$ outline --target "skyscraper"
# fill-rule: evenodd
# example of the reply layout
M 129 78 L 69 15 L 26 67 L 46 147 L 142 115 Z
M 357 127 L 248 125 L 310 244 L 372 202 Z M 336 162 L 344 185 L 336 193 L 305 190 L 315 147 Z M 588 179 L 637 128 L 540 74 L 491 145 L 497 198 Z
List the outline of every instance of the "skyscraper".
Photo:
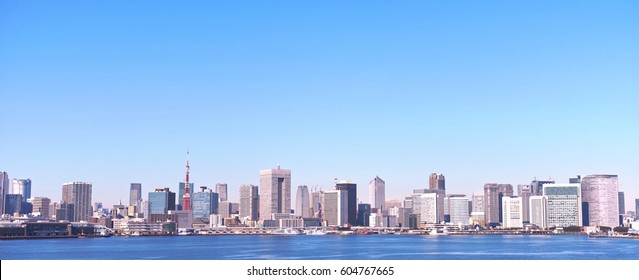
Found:
M 532 189 L 531 185 L 520 184 L 519 186 L 518 184 L 518 196 L 522 198 L 522 210 L 523 215 L 522 217 L 524 225 L 525 223 L 529 223 L 530 219 L 529 210 L 529 198 L 532 194 Z
M 546 199 L 546 222 L 547 226 L 563 227 L 574 226 L 582 226 L 582 209 L 581 188 L 580 184 L 549 184 L 551 183 L 543 185 L 543 194 Z
M 503 211 L 502 214 L 503 228 L 523 228 L 522 211 L 522 205 L 523 205 L 521 197 L 514 197 L 506 196 L 502 198 L 502 207 Z
M 581 181 L 582 201 L 587 204 L 589 225 L 592 226 L 599 226 L 616 227 L 619 223 L 618 218 L 619 214 L 618 197 L 618 179 L 617 175 L 590 175 L 588 176 L 584 176 Z
M 313 191 L 310 196 L 311 203 L 310 204 L 310 209 L 313 218 L 321 218 L 322 216 L 322 211 L 321 203 L 323 192 L 321 191 Z
M 175 193 L 170 191 L 169 188 L 158 188 L 153 192 L 149 192 L 148 197 L 148 211 L 149 215 L 154 214 L 168 214 L 169 210 L 176 210 L 175 197 Z
M 357 213 L 358 217 L 358 222 L 356 223 L 360 226 L 369 226 L 369 219 L 371 212 L 371 205 L 369 204 L 358 204 L 358 209 Z
M 290 214 L 291 204 L 291 171 L 282 169 L 278 165 L 277 169 L 260 170 L 260 181 L 259 192 L 260 202 L 259 204 L 260 210 L 259 214 L 260 220 L 266 220 L 271 219 L 272 214 L 283 213 Z
M 8 194 L 6 195 L 5 196 L 5 206 L 4 210 L 3 210 L 5 214 L 14 215 L 15 213 L 22 214 L 22 195 L 18 194 Z
M 4 214 L 5 203 L 5 195 L 9 194 L 9 178 L 7 172 L 1 171 L 0 172 L 0 210 L 0 214 Z
M 253 221 L 257 221 L 259 212 L 259 190 L 258 186 L 247 184 L 244 185 L 240 186 L 240 199 L 239 212 L 240 218 L 247 218 Z
M 503 215 L 502 204 L 502 198 L 506 196 L 509 197 L 513 196 L 513 189 L 512 185 L 508 184 L 500 184 L 490 183 L 484 185 L 484 195 L 485 221 L 486 225 L 493 227 L 501 223 Z
M 385 182 L 380 178 L 376 176 L 373 180 L 370 181 L 369 185 L 370 207 L 381 210 L 385 210 Z
M 20 194 L 22 197 L 22 202 L 27 202 L 27 199 L 31 198 L 31 180 L 29 179 L 13 179 L 12 182 L 11 194 Z
M 192 216 L 194 221 L 208 224 L 210 220 L 210 214 L 218 214 L 218 194 L 209 189 L 205 187 L 202 187 L 200 192 L 194 192 L 191 194 L 192 212 Z
M 485 225 L 485 218 L 484 193 L 482 192 L 475 192 L 477 193 L 473 193 L 472 200 L 472 210 L 470 214 L 473 219 L 475 225 L 476 224 L 481 225 Z
M 334 190 L 324 192 L 322 198 L 323 220 L 325 220 L 329 226 L 341 226 L 348 223 L 349 206 L 348 201 L 348 194 L 346 190 Z
M 618 192 L 618 196 L 619 212 L 620 215 L 624 215 L 626 213 L 625 206 L 625 196 L 624 192 Z
M 31 202 L 33 206 L 32 213 L 35 215 L 39 215 L 39 216 L 47 219 L 51 218 L 50 212 L 50 205 L 51 201 L 49 198 L 43 197 L 36 197 L 31 199 Z
M 342 190 L 347 192 L 348 214 L 347 223 L 350 225 L 357 225 L 357 185 L 349 181 L 341 181 L 336 184 L 335 189 L 338 190 Z
M 546 197 L 542 196 L 531 196 L 529 205 L 530 223 L 537 226 L 541 228 L 547 228 L 547 223 L 546 214 L 547 212 L 546 207 L 547 203 L 546 201 Z
M 217 183 L 216 186 L 216 191 L 219 195 L 220 202 L 221 201 L 227 201 L 228 199 L 228 187 L 226 183 Z
M 140 206 L 140 202 L 142 199 L 141 194 L 142 196 L 142 187 L 140 183 L 131 183 L 130 186 L 130 198 L 129 205 L 136 206 L 138 209 Z
M 73 218 L 71 221 L 75 222 L 82 221 L 89 221 L 92 215 L 92 184 L 84 182 L 72 182 L 63 184 L 62 193 L 62 203 L 71 204 L 73 205 L 74 212 Z
M 309 194 L 308 187 L 304 185 L 300 185 L 302 186 L 298 186 L 296 197 L 296 200 L 295 215 L 304 218 L 309 218 L 311 217 L 310 210 L 310 199 Z
M 447 197 L 448 203 L 449 213 L 450 219 L 450 223 L 452 224 L 459 225 L 457 224 L 467 225 L 469 221 L 469 215 L 468 198 L 464 195 L 450 195 Z
M 429 177 L 429 189 L 434 190 L 445 190 L 445 179 L 444 175 L 435 173 L 431 173 Z
M 419 205 L 419 212 L 416 212 L 414 208 L 412 212 L 420 215 L 420 223 L 424 223 L 433 224 L 439 222 L 438 217 L 438 192 L 430 192 L 428 193 L 423 193 L 418 195 L 413 201 L 414 205 Z

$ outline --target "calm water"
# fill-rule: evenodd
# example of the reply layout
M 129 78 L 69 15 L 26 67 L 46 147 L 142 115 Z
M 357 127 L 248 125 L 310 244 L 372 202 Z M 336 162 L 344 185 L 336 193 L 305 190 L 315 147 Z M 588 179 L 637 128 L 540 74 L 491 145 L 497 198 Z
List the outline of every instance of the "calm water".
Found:
M 170 236 L 148 237 L 122 237 L 75 239 L 21 240 L 0 240 L 0 259 L 70 259 L 74 260 L 107 259 L 113 260 L 134 259 L 178 259 L 182 260 L 199 259 L 209 260 L 224 259 L 304 259 L 419 260 L 480 260 L 541 259 L 550 260 L 557 259 L 566 260 L 579 259 L 598 260 L 639 259 L 639 239 L 596 239 L 585 236 L 415 236 L 408 235 L 330 236 L 261 236 L 233 235 L 231 236 Z

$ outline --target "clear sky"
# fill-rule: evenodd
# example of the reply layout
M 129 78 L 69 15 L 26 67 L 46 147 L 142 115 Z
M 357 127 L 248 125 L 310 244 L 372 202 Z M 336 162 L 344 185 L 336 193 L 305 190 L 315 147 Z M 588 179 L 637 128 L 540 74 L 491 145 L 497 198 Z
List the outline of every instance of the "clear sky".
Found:
M 130 182 L 141 182 L 145 194 L 157 187 L 169 187 L 175 191 L 183 178 L 187 147 L 191 152 L 191 177 L 197 186 L 228 182 L 231 200 L 238 200 L 239 184 L 259 184 L 259 170 L 277 167 L 292 169 L 293 197 L 298 185 L 331 187 L 334 178 L 356 181 L 361 201 L 368 202 L 368 182 L 377 175 L 386 181 L 387 198 L 400 199 L 414 188 L 425 187 L 431 171 L 446 175 L 447 192 L 468 194 L 483 190 L 483 183 L 529 183 L 534 177 L 564 182 L 578 174 L 617 174 L 628 203 L 639 195 L 639 1 L 225 1 L 22 1 L 0 1 L 0 167 L 12 178 L 32 178 L 32 195 L 61 199 L 61 184 L 71 181 L 93 182 L 93 201 L 102 201 L 108 206 L 127 199 Z

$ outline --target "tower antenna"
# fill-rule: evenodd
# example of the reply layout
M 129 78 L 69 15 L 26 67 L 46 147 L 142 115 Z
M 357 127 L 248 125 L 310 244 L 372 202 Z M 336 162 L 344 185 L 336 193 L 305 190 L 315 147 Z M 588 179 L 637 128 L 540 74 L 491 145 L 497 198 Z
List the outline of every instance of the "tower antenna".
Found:
M 189 168 L 190 170 L 189 161 L 189 150 L 187 147 L 186 173 L 185 181 L 184 198 L 184 202 L 183 209 L 181 210 L 190 211 L 191 209 L 190 198 L 190 194 L 189 173 Z

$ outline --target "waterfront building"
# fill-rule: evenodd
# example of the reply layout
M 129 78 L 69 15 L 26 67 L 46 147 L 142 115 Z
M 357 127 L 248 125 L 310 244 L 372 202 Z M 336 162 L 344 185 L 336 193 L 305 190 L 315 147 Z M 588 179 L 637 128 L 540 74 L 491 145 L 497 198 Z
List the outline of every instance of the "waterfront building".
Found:
M 69 221 L 73 220 L 75 215 L 74 212 L 74 205 L 72 204 L 61 202 L 58 206 L 55 211 L 56 219 L 56 221 Z
M 371 208 L 383 210 L 386 209 L 384 203 L 385 205 L 385 181 L 380 178 L 377 175 L 374 179 L 369 182 L 369 194 L 370 204 Z M 368 224 L 368 220 L 366 223 Z
M 523 220 L 524 224 L 526 224 L 530 222 L 529 206 L 529 198 L 532 194 L 532 185 L 520 184 L 517 186 L 518 192 L 518 196 L 522 198 L 523 206 L 522 205 Z
M 239 214 L 240 218 L 247 218 L 252 221 L 257 221 L 259 212 L 259 187 L 250 184 L 240 185 L 240 195 Z
M 587 206 L 588 210 L 587 217 L 588 215 L 589 226 L 601 226 L 614 227 L 618 226 L 619 209 L 618 202 L 618 175 L 590 175 L 582 177 L 581 182 L 582 200 Z
M 22 195 L 18 194 L 9 194 L 5 195 L 5 207 L 3 211 L 6 214 L 13 215 L 17 213 L 17 214 L 21 214 L 22 212 Z
M 410 223 L 410 216 L 412 212 L 411 209 L 402 207 L 391 207 L 393 208 L 389 208 L 388 213 L 389 211 L 389 216 L 393 216 L 396 217 L 396 227 L 403 227 L 408 228 Z M 393 221 L 390 219 L 388 219 L 388 224 Z
M 547 211 L 546 207 L 547 205 L 547 201 L 545 196 L 530 196 L 529 207 L 530 223 L 539 227 L 543 229 L 547 227 L 547 220 L 546 215 Z
M 209 219 L 211 214 L 217 214 L 219 197 L 218 199 L 218 193 L 212 192 L 214 191 L 205 187 L 202 187 L 200 192 L 195 192 L 191 194 L 192 214 L 194 222 L 209 224 Z
M 346 180 L 336 183 L 335 189 L 338 190 L 346 191 L 347 199 L 347 224 L 352 225 L 357 225 L 357 185 L 349 181 Z
M 447 198 L 449 211 L 448 211 L 450 218 L 450 223 L 456 225 L 468 225 L 469 220 L 468 203 L 468 198 L 464 195 L 449 195 Z
M 635 215 L 636 219 L 638 219 L 639 221 L 639 199 L 635 199 Z
M 304 185 L 298 186 L 298 187 L 296 195 L 296 200 L 295 215 L 302 218 L 308 218 L 312 217 L 310 210 L 310 200 L 308 187 Z
M 9 188 L 9 178 L 7 172 L 3 171 L 0 171 L 0 214 L 4 214 L 5 205 L 4 200 L 5 202 L 5 195 L 9 194 L 10 193 Z
M 312 217 L 321 219 L 322 215 L 321 207 L 321 203 L 323 192 L 321 191 L 313 191 L 310 196 L 311 203 L 310 204 L 310 210 L 312 214 Z
M 178 186 L 178 195 L 177 199 L 178 199 L 176 208 L 172 209 L 175 210 L 182 210 L 184 203 L 185 184 L 184 182 L 180 182 Z M 189 183 L 189 191 L 190 193 L 194 192 L 194 183 Z
M 357 224 L 360 226 L 369 226 L 369 218 L 371 214 L 371 205 L 369 204 L 363 204 L 359 203 L 358 206 L 357 215 L 358 219 Z
M 176 210 L 175 200 L 176 202 L 175 193 L 170 191 L 169 188 L 157 188 L 154 192 L 150 192 L 148 196 L 148 206 L 149 212 L 148 210 L 149 215 L 168 214 L 168 210 Z
M 522 209 L 523 205 L 522 197 L 509 197 L 507 196 L 502 198 L 502 203 L 503 215 L 502 219 L 504 228 L 523 228 L 523 213 Z
M 421 194 L 435 194 L 436 200 L 436 206 L 435 221 L 433 222 L 429 220 L 428 223 L 440 223 L 445 221 L 444 210 L 445 190 L 432 189 L 415 189 L 413 192 L 414 197 L 413 202 L 413 213 L 418 214 L 422 213 L 421 206 L 421 201 L 416 201 L 415 198 L 421 196 Z M 419 223 L 424 223 L 425 221 L 421 216 Z
M 22 198 L 22 202 L 26 203 L 29 198 L 31 198 L 31 180 L 29 179 L 13 179 L 12 181 L 11 194 L 17 194 L 21 195 Z
M 48 219 L 52 218 L 51 217 L 49 210 L 51 201 L 49 198 L 43 197 L 36 197 L 31 199 L 31 204 L 33 205 L 32 214 L 36 216 L 42 217 Z
M 219 195 L 219 201 L 227 201 L 228 199 L 228 185 L 225 183 L 217 183 L 216 186 L 216 191 Z
M 618 192 L 618 200 L 619 210 L 619 214 L 622 215 L 626 214 L 625 205 L 625 196 L 624 192 Z
M 218 205 L 218 213 L 222 219 L 229 218 L 231 217 L 232 210 L 231 207 L 231 202 L 227 201 L 220 201 Z
M 142 218 L 147 219 L 149 214 L 149 204 L 148 200 L 141 200 L 140 203 L 140 207 L 138 211 L 139 213 L 139 217 Z
M 139 210 L 140 206 L 140 202 L 142 199 L 142 188 L 141 183 L 131 183 L 130 186 L 130 192 L 129 205 L 136 206 Z
M 438 220 L 438 192 L 430 192 L 428 193 L 423 193 L 418 196 L 419 205 L 420 223 L 425 223 L 432 224 L 437 223 L 441 220 Z
M 348 223 L 349 213 L 348 192 L 345 190 L 334 190 L 332 191 L 325 191 L 323 194 L 322 204 L 324 217 L 323 218 L 327 223 L 328 226 L 341 226 Z
M 481 225 L 485 225 L 484 200 L 484 193 L 482 192 L 475 192 L 472 196 L 472 210 L 470 214 L 471 217 L 473 221 L 473 224 Z
M 369 221 L 368 223 L 370 227 L 381 227 L 382 225 L 382 214 L 380 213 L 371 213 L 369 216 Z
M 546 199 L 546 222 L 547 226 L 552 227 L 582 226 L 582 211 L 581 207 L 582 203 L 581 194 L 581 184 L 552 184 L 548 183 L 543 185 L 543 194 Z
M 62 193 L 62 203 L 74 204 L 74 216 L 71 222 L 87 221 L 91 218 L 92 214 L 92 184 L 84 182 L 71 182 L 63 184 Z
M 177 222 L 177 227 L 180 228 L 192 228 L 193 224 L 193 211 L 189 210 L 172 210 L 167 213 L 170 215 L 174 215 L 175 219 L 176 220 L 172 220 Z
M 554 181 L 548 180 L 550 181 L 539 181 L 535 178 L 531 183 L 531 195 L 539 195 L 537 196 L 543 195 L 543 185 L 546 184 L 553 184 L 556 182 Z
M 484 185 L 484 194 L 485 222 L 487 226 L 492 227 L 496 226 L 502 223 L 503 213 L 502 197 L 509 197 L 513 196 L 513 189 L 512 185 L 508 184 L 501 184 L 489 183 Z
M 280 169 L 279 164 L 277 169 L 260 170 L 259 203 L 259 215 L 260 219 L 268 219 L 274 213 L 289 213 L 291 208 L 291 170 Z

